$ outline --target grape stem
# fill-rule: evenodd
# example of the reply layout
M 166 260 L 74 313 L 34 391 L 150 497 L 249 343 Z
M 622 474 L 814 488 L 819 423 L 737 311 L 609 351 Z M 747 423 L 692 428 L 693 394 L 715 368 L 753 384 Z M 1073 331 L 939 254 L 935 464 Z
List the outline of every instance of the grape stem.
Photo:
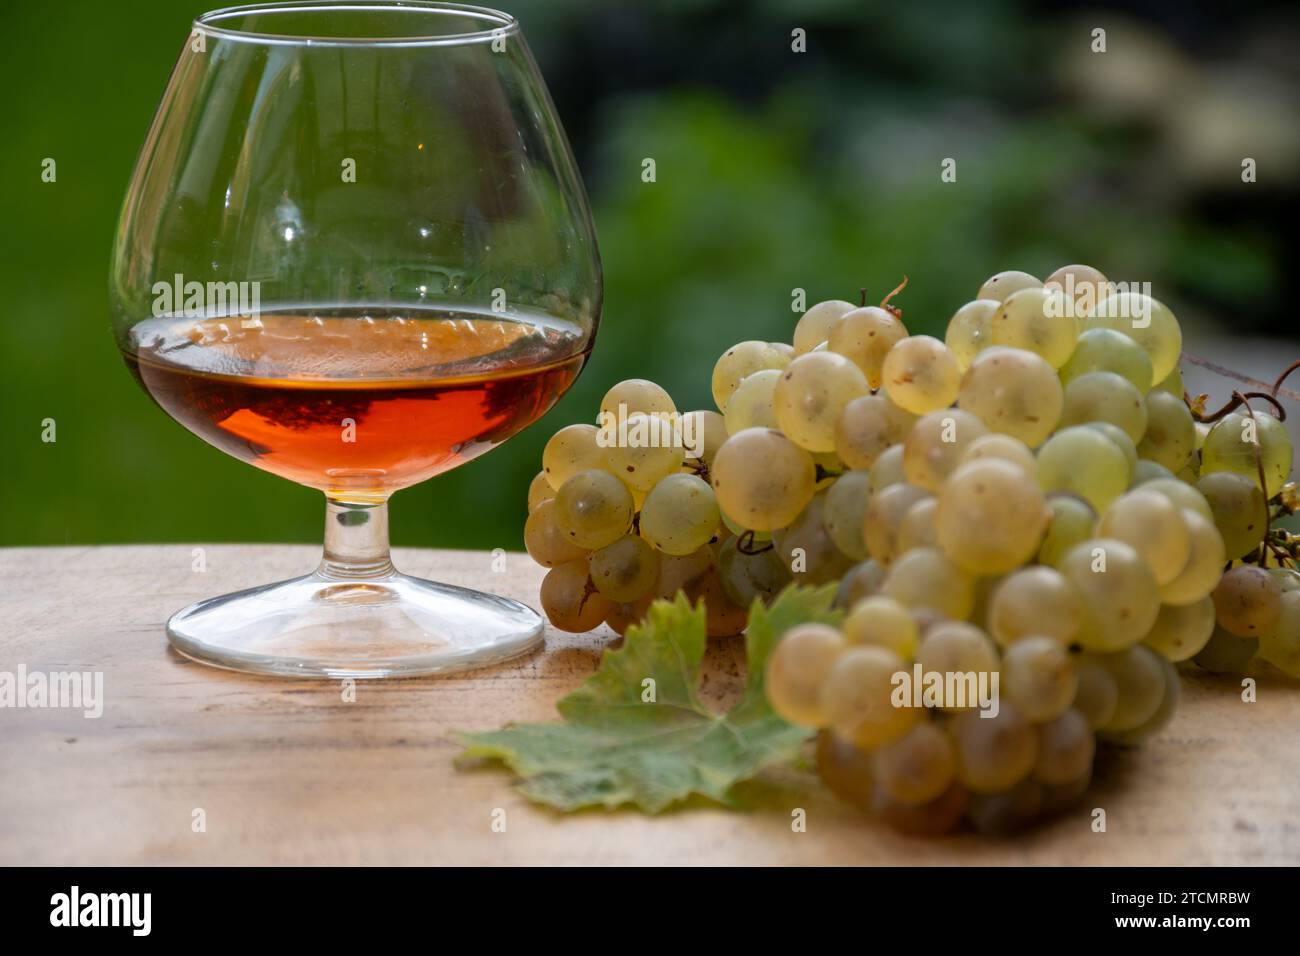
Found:
M 1195 401 L 1190 401 L 1184 396 L 1194 417 L 1197 421 L 1205 423 L 1218 421 L 1237 408 L 1244 405 L 1249 409 L 1248 399 L 1262 399 L 1270 403 L 1276 413 L 1275 417 L 1280 422 L 1286 420 L 1286 410 L 1270 393 L 1252 392 L 1242 393 L 1234 390 L 1229 401 L 1218 410 L 1212 413 L 1203 412 L 1203 399 L 1209 396 L 1201 396 Z M 1253 418 L 1253 409 L 1250 416 Z
M 710 471 L 707 464 L 703 458 L 688 458 L 685 463 L 693 472 L 697 476 L 706 482 L 710 482 Z
M 1274 397 L 1279 395 L 1300 402 L 1300 392 L 1282 387 L 1282 382 L 1300 366 L 1300 360 L 1296 361 L 1271 384 L 1250 377 L 1184 351 L 1180 356 L 1189 363 L 1206 369 L 1224 377 L 1261 389 L 1266 389 Z
M 882 299 L 878 306 L 890 312 L 895 318 L 902 319 L 902 309 L 889 304 L 892 298 L 904 290 L 908 283 L 908 277 L 904 275 L 901 283 L 897 286 Z M 866 287 L 859 287 L 859 307 L 866 307 L 868 293 Z
M 1275 381 L 1270 392 L 1274 395 L 1277 394 L 1286 378 L 1293 372 L 1300 368 L 1300 359 L 1295 361 L 1284 370 Z
M 908 276 L 904 275 L 901 283 L 897 286 L 881 300 L 880 307 L 885 309 L 891 313 L 895 318 L 902 319 L 902 310 L 895 306 L 889 304 L 892 298 L 904 290 L 908 283 Z
M 1253 397 L 1261 397 L 1270 401 L 1279 411 L 1278 421 L 1285 420 L 1285 411 L 1272 397 L 1258 393 L 1249 393 L 1243 394 L 1234 390 L 1232 394 L 1232 401 L 1218 414 L 1220 418 L 1227 410 L 1238 405 L 1244 406 L 1253 423 L 1257 426 L 1254 409 L 1248 400 Z M 1271 533 L 1273 516 L 1267 497 L 1262 501 L 1265 521 L 1265 532 L 1260 544 L 1258 564 L 1264 568 L 1267 564 L 1267 554 L 1274 548 L 1268 540 Z M 1252 446 L 1260 489 L 1263 491 L 1268 487 L 1262 458 L 1262 450 L 1256 433 Z
M 762 547 L 754 548 L 754 530 L 746 530 L 739 537 L 737 541 L 737 550 L 741 553 L 752 556 L 759 554 L 774 548 L 774 544 L 770 540 Z

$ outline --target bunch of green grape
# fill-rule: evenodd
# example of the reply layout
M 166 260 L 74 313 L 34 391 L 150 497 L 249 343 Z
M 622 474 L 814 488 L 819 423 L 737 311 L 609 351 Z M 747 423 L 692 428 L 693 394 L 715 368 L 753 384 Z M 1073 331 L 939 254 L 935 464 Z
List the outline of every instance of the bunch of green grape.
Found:
M 1122 291 L 1092 267 L 1060 268 L 1044 282 L 1018 271 L 995 275 L 952 317 L 944 340 L 909 334 L 891 309 L 823 301 L 802 317 L 766 423 L 817 469 L 790 525 L 777 509 L 794 510 L 790 492 L 758 480 L 763 472 L 738 453 L 751 433 L 734 432 L 715 457 L 714 479 L 722 512 L 741 526 L 769 533 L 783 563 L 793 560 L 785 528 L 819 522 L 840 553 L 805 552 L 804 576 L 840 578 L 839 600 L 848 613 L 841 629 L 809 624 L 786 634 L 768 664 L 767 696 L 785 720 L 818 729 L 816 763 L 830 789 L 910 832 L 941 833 L 963 823 L 994 833 L 1015 830 L 1075 803 L 1087 792 L 1097 743 L 1133 744 L 1170 720 L 1177 700 L 1179 662 L 1227 670 L 1255 654 L 1294 674 L 1300 650 L 1300 574 L 1281 557 L 1268 566 L 1269 497 L 1285 495 L 1292 454 L 1285 430 L 1268 412 L 1245 408 L 1205 425 L 1185 401 L 1180 371 L 1181 329 L 1168 307 L 1143 294 Z M 998 682 L 996 717 L 959 698 L 898 707 L 896 674 L 969 674 Z M 845 557 L 857 563 L 845 570 L 820 571 Z M 1227 439 L 1241 434 L 1258 440 L 1245 448 Z
M 1294 498 L 1291 443 L 1276 416 L 1249 404 L 1204 422 L 1185 399 L 1180 368 L 1182 330 L 1169 308 L 1145 294 L 1124 290 L 1091 267 L 1072 264 L 1041 281 L 1022 272 L 999 272 L 953 315 L 943 339 L 909 334 L 896 308 L 826 300 L 802 314 L 790 344 L 742 341 L 719 357 L 710 380 L 717 409 L 678 414 L 668 394 L 639 379 L 615 385 L 601 405 L 639 423 L 692 421 L 703 438 L 694 457 L 675 450 L 601 447 L 595 426 L 572 425 L 553 436 L 529 495 L 528 550 L 549 570 L 541 600 L 554 625 L 580 632 L 605 623 L 621 634 L 656 599 L 683 591 L 706 604 L 710 635 L 737 633 L 753 601 L 769 601 L 789 584 L 837 584 L 843 627 L 806 624 L 785 634 L 768 664 L 767 695 L 782 718 L 817 730 L 817 767 L 831 790 L 907 831 L 938 833 L 967 822 L 984 831 L 1012 831 L 1076 802 L 1088 789 L 1097 742 L 1132 744 L 1170 720 L 1178 697 L 1178 665 L 1237 671 L 1255 657 L 1300 677 L 1300 573 L 1270 532 L 1272 516 Z M 997 682 L 997 712 L 953 698 L 895 707 L 895 676 L 917 671 Z
M 541 583 L 541 605 L 552 624 L 565 631 L 586 632 L 604 623 L 620 634 L 643 617 L 652 601 L 685 592 L 692 601 L 704 601 L 709 636 L 733 635 L 744 629 L 748 600 L 737 603 L 721 581 L 735 537 L 725 528 L 708 470 L 727 433 L 722 414 L 707 409 L 680 414 L 666 391 L 651 381 L 634 379 L 615 384 L 601 401 L 600 425 L 574 424 L 559 430 L 545 445 L 542 470 L 530 485 L 524 537 L 529 555 L 549 570 Z M 771 346 L 773 354 L 789 354 L 789 347 Z M 789 580 L 772 580 L 772 594 Z

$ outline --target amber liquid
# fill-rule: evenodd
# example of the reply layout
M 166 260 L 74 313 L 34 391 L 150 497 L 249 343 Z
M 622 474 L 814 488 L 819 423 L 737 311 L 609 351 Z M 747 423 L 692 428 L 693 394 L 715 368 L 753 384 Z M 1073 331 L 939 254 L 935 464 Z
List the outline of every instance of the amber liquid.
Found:
M 373 500 L 461 465 L 506 440 L 545 413 L 574 381 L 587 357 L 583 341 L 573 324 L 538 316 L 496 316 L 486 313 L 399 309 L 314 308 L 241 317 L 151 319 L 134 326 L 123 357 L 144 388 L 167 413 L 204 440 L 238 458 L 277 475 L 351 501 Z

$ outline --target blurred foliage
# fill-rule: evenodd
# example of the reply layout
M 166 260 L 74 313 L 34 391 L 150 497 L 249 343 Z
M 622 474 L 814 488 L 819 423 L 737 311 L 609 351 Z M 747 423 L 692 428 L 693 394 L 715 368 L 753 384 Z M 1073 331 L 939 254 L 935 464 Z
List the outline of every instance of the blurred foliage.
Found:
M 574 389 L 543 421 L 496 452 L 394 499 L 394 542 L 425 546 L 520 547 L 525 490 L 549 434 L 566 422 L 591 419 L 604 389 L 624 377 L 662 381 L 682 407 L 705 407 L 711 364 L 728 345 L 743 338 L 789 338 L 792 289 L 806 289 L 809 303 L 827 297 L 878 299 L 908 275 L 899 304 L 912 331 L 941 332 L 948 317 L 995 270 L 1015 267 L 1042 274 L 1067 261 L 1090 261 L 1115 278 L 1151 281 L 1188 327 L 1298 339 L 1285 282 L 1300 266 L 1292 236 L 1300 191 L 1300 77 L 1294 56 L 1300 24 L 1291 5 L 1242 2 L 1224 19 L 1176 2 L 1043 7 L 999 1 L 890 4 L 843 0 L 788 2 L 530 0 L 513 4 L 551 88 L 589 185 L 605 264 L 606 307 L 593 359 Z M 314 495 L 228 458 L 186 434 L 152 405 L 123 368 L 108 330 L 105 288 L 109 243 L 131 167 L 191 18 L 203 7 L 188 0 L 120 0 L 111 7 L 85 0 L 13 7 L 0 66 L 8 101 L 0 166 L 7 223 L 0 269 L 11 297 L 0 331 L 7 370 L 0 387 L 5 452 L 2 544 L 319 539 L 320 503 Z M 58 183 L 39 181 L 44 156 L 58 160 Z M 1259 183 L 1241 183 L 1244 156 L 1258 161 Z M 940 162 L 957 159 L 957 182 L 940 182 Z M 57 420 L 57 443 L 39 440 L 45 418 Z M 1107 30 L 1107 52 L 1090 51 L 1095 27 Z M 807 31 L 807 53 L 790 51 L 795 28 Z M 656 160 L 656 182 L 641 182 L 642 159 Z

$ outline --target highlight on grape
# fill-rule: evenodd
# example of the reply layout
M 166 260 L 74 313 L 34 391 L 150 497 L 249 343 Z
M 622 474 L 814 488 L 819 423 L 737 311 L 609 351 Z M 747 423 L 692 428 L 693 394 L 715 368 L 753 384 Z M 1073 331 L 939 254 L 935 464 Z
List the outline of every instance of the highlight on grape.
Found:
M 1279 389 L 1294 363 L 1268 392 L 1236 392 L 1217 410 L 1183 390 L 1181 325 L 1145 284 L 1118 285 L 1090 265 L 1067 265 L 1043 279 L 1015 270 L 993 275 L 952 315 L 943 338 L 909 334 L 891 291 L 878 306 L 831 299 L 806 309 L 787 343 L 740 341 L 718 357 L 709 383 L 716 408 L 680 413 L 664 389 L 644 379 L 617 383 L 601 402 L 601 412 L 655 434 L 689 423 L 699 452 L 688 457 L 680 444 L 607 445 L 594 425 L 569 425 L 552 436 L 528 493 L 527 549 L 548 570 L 540 594 L 545 613 L 558 629 L 583 632 L 604 623 L 620 634 L 643 617 L 652 601 L 682 593 L 705 606 L 710 637 L 739 633 L 749 608 L 793 585 L 836 585 L 842 625 L 809 622 L 787 630 L 768 661 L 764 688 L 777 714 L 815 735 L 815 765 L 829 790 L 909 833 L 943 833 L 965 824 L 988 833 L 1012 832 L 1079 803 L 1089 788 L 1097 748 L 1133 745 L 1166 725 L 1177 707 L 1180 667 L 1229 672 L 1267 666 L 1300 678 L 1300 538 L 1278 523 L 1300 509 Z M 930 675 L 963 675 L 975 693 L 961 697 L 925 692 Z

